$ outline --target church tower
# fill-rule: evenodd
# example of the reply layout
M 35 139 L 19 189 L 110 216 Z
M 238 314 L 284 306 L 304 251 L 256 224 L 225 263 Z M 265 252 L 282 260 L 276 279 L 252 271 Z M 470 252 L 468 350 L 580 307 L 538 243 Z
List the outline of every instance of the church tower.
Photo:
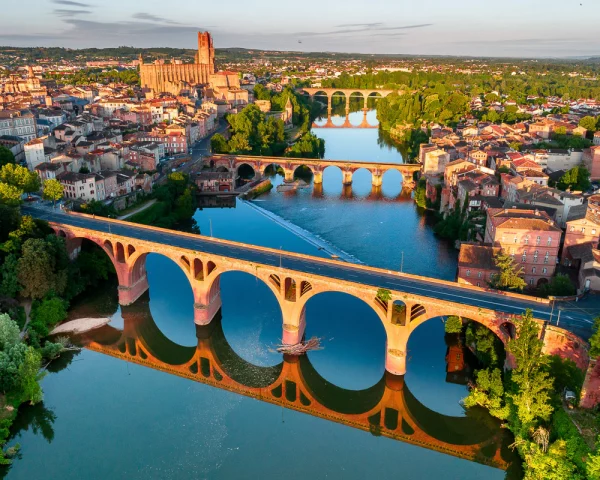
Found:
M 214 50 L 212 37 L 209 32 L 198 32 L 198 63 L 202 65 L 207 65 L 209 68 L 209 74 L 215 74 L 214 57 Z

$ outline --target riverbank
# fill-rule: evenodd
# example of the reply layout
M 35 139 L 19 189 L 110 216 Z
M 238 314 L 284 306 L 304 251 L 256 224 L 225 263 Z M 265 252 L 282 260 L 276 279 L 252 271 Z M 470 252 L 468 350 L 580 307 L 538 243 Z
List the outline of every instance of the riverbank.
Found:
M 360 264 L 364 263 L 352 255 L 338 248 L 332 244 L 308 231 L 286 220 L 278 215 L 259 206 L 255 202 L 244 200 L 240 198 L 239 201 L 249 206 L 262 215 L 266 217 L 315 247 L 331 256 L 350 263 Z

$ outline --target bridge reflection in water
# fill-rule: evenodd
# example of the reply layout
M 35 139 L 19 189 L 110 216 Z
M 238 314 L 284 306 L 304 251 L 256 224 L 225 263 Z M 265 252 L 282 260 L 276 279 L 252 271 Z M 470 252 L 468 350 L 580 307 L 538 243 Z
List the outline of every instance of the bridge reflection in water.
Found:
M 472 416 L 452 417 L 439 414 L 422 405 L 411 393 L 403 378 L 385 373 L 377 383 L 369 388 L 357 391 L 341 388 L 323 378 L 315 369 L 307 356 L 297 357 L 282 355 L 282 363 L 269 367 L 256 366 L 244 360 L 234 352 L 224 335 L 220 313 L 208 326 L 196 326 L 197 347 L 181 346 L 167 338 L 159 329 L 150 313 L 148 292 L 134 304 L 120 307 L 125 326 L 122 331 L 109 325 L 83 335 L 79 339 L 87 349 L 263 401 L 370 432 L 447 454 L 506 470 L 513 457 L 507 448 L 508 438 L 495 421 L 481 411 Z

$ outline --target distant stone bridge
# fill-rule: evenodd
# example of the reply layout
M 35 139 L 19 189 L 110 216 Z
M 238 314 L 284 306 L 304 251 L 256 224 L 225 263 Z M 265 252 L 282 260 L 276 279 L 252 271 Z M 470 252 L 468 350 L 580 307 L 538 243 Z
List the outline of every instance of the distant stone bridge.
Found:
M 383 175 L 390 170 L 395 170 L 401 173 L 405 184 L 412 183 L 415 172 L 420 172 L 421 164 L 374 163 L 337 160 L 284 157 L 250 156 L 244 155 L 213 155 L 204 159 L 205 164 L 211 167 L 225 169 L 233 172 L 237 175 L 239 168 L 243 165 L 249 165 L 255 172 L 255 178 L 259 178 L 265 175 L 265 170 L 270 166 L 279 166 L 284 170 L 286 182 L 293 182 L 295 171 L 300 167 L 305 167 L 310 169 L 313 175 L 313 182 L 321 185 L 323 172 L 327 167 L 334 166 L 341 169 L 343 176 L 342 184 L 351 186 L 353 174 L 360 169 L 366 169 L 371 173 L 372 185 L 377 187 L 382 185 Z

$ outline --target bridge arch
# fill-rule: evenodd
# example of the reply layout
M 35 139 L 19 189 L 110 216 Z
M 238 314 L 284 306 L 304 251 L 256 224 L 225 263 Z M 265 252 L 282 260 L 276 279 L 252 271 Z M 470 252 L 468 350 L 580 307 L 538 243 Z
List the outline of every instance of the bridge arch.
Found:
M 293 174 L 294 178 L 298 178 L 310 182 L 314 176 L 315 170 L 314 172 L 314 167 L 309 166 L 301 164 L 294 167 Z
M 241 162 L 236 165 L 235 170 L 235 177 L 241 179 L 241 181 L 248 180 L 246 181 L 253 180 L 259 174 L 259 170 L 256 165 L 249 162 Z

